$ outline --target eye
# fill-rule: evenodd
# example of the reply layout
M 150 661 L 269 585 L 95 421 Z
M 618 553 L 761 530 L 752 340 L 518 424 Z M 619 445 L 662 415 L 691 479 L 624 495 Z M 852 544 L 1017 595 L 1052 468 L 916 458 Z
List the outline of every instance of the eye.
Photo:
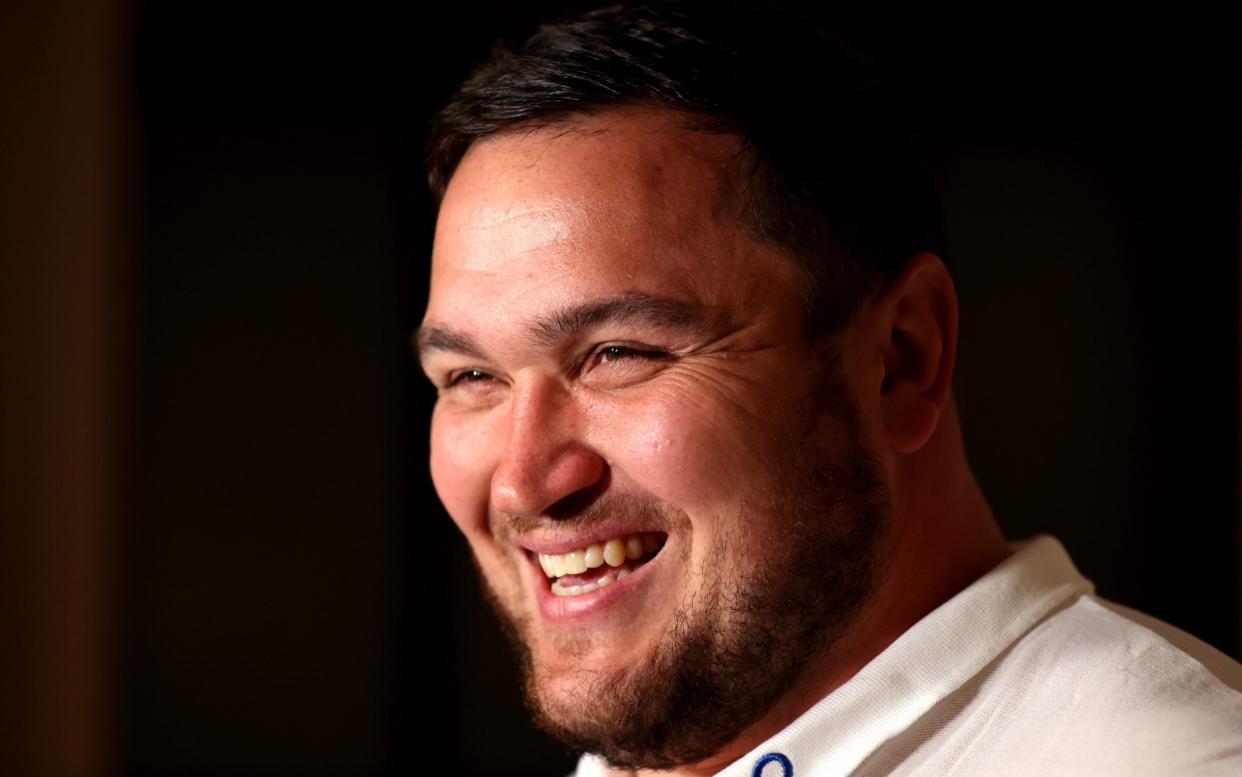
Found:
M 469 369 L 451 374 L 444 388 L 453 388 L 463 384 L 482 383 L 494 380 L 491 375 L 478 369 Z
M 646 347 L 614 343 L 598 347 L 592 352 L 582 368 L 580 379 L 586 384 L 601 388 L 621 388 L 637 384 L 653 376 L 661 370 L 664 362 L 672 356 L 667 351 Z
M 623 345 L 614 345 L 603 346 L 596 352 L 596 356 L 599 361 L 606 363 L 632 359 L 645 360 L 653 360 L 666 357 L 668 353 L 658 350 L 644 349 Z

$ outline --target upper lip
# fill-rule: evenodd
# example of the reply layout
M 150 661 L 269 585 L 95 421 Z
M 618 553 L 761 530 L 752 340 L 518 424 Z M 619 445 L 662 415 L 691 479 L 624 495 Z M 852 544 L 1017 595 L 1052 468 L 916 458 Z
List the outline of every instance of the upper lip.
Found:
M 619 525 L 606 525 L 583 531 L 551 531 L 530 533 L 520 538 L 516 543 L 521 547 L 534 553 L 548 555 L 557 555 L 584 548 L 596 543 L 601 544 L 612 538 L 624 537 L 635 534 L 650 533 L 667 534 L 665 530 L 654 527 L 649 528 L 623 527 Z

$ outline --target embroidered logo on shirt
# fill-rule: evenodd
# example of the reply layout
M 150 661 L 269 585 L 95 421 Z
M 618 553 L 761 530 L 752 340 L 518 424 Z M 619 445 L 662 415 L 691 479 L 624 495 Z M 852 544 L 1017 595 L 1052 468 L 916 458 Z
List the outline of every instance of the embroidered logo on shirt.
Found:
M 771 752 L 760 757 L 755 763 L 752 773 L 752 777 L 765 777 L 764 772 L 765 766 L 774 762 L 780 765 L 781 771 L 780 777 L 793 777 L 794 773 L 792 764 L 788 757 L 781 753 L 777 752 Z M 776 777 L 773 775 L 767 775 L 767 777 Z

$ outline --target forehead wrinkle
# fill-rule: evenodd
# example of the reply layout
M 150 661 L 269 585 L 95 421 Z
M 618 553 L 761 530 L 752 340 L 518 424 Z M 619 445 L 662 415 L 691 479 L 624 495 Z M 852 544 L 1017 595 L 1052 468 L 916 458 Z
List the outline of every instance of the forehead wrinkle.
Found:
M 510 192 L 502 192 L 506 198 L 480 204 L 460 216 L 452 226 L 456 234 L 456 238 L 467 258 L 465 266 L 474 269 L 485 267 L 496 260 L 491 254 L 525 253 L 552 248 L 570 241 L 581 217 L 567 201 L 558 197 L 515 196 Z M 496 242 L 507 243 L 504 251 L 492 252 L 487 247 Z

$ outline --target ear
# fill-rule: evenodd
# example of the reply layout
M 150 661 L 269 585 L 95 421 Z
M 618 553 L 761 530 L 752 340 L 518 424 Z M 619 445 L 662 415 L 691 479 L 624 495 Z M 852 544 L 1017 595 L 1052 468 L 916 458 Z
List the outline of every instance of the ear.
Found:
M 896 453 L 908 454 L 917 451 L 931 438 L 948 399 L 955 356 L 958 325 L 957 296 L 951 276 L 939 256 L 925 252 L 914 255 L 899 275 L 886 286 L 877 299 L 876 309 L 883 374 L 880 398 L 885 435 L 889 448 Z

